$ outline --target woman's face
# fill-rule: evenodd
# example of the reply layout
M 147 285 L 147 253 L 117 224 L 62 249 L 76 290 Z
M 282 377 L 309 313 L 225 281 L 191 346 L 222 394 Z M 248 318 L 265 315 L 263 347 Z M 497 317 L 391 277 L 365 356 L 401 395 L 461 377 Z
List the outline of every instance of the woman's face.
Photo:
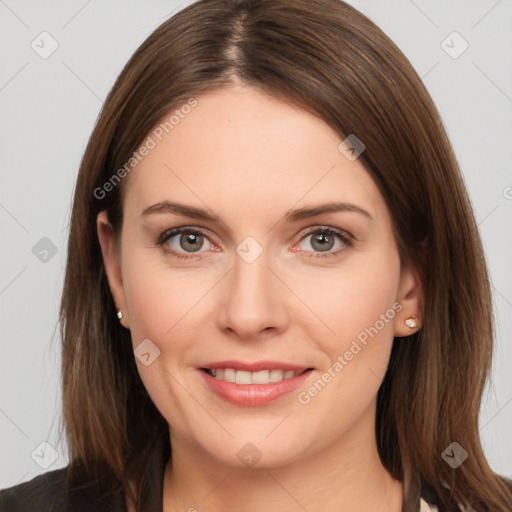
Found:
M 98 217 L 98 229 L 109 282 L 117 306 L 123 313 L 122 324 L 130 329 L 139 373 L 152 400 L 169 423 L 173 447 L 188 445 L 213 462 L 237 466 L 281 466 L 341 443 L 374 432 L 376 395 L 387 367 L 394 336 L 407 336 L 411 331 L 403 322 L 411 314 L 419 315 L 419 286 L 415 272 L 400 265 L 388 207 L 373 180 L 358 159 L 354 160 L 338 149 L 342 139 L 319 118 L 252 89 L 237 87 L 197 96 L 197 105 L 181 110 L 173 124 L 152 132 L 152 147 L 127 178 L 120 257 L 114 253 L 104 211 Z M 205 368 L 223 369 L 222 379 L 206 374 Z M 279 381 L 308 368 L 303 374 Z

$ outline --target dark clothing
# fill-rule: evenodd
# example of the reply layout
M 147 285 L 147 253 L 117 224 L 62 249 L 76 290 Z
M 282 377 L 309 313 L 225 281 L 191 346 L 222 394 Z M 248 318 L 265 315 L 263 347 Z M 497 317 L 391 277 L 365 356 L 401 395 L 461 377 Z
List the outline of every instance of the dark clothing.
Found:
M 66 491 L 64 483 L 67 467 L 39 475 L 31 480 L 0 491 L 0 512 L 108 512 L 127 512 L 126 506 L 123 494 L 118 492 L 105 497 L 100 496 L 98 489 L 90 487 Z
M 31 480 L 0 491 L 0 512 L 127 512 L 124 494 L 121 490 L 112 490 L 109 495 L 102 496 L 98 488 L 89 486 L 78 489 L 66 490 L 64 483 L 67 467 L 39 475 Z M 430 505 L 439 506 L 438 499 L 434 491 L 429 486 L 424 485 L 421 490 L 421 497 Z M 157 486 L 157 495 L 163 496 L 162 489 L 163 482 L 159 482 Z M 158 509 L 150 512 L 161 512 L 161 500 Z M 438 512 L 443 512 L 440 507 Z

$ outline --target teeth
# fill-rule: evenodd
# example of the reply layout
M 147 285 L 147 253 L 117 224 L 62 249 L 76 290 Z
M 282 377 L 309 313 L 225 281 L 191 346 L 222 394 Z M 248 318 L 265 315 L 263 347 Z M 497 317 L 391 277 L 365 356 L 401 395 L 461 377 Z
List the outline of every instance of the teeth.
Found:
M 253 372 L 251 375 L 251 383 L 254 384 L 265 384 L 269 383 L 269 373 L 268 369 L 263 371 Z
M 235 382 L 238 384 L 251 384 L 251 372 L 245 371 L 237 371 L 236 374 Z
M 225 369 L 210 369 L 211 374 L 217 379 L 229 382 L 235 382 L 238 384 L 266 384 L 276 382 L 292 378 L 303 373 L 302 371 L 298 372 L 292 371 L 286 371 L 278 369 L 266 370 L 254 372 L 244 371 L 227 368 Z

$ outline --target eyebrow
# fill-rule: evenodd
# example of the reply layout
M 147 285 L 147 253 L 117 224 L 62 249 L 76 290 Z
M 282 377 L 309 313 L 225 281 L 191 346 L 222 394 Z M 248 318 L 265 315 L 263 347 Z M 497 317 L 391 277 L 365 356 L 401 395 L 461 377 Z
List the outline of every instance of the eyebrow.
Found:
M 353 212 L 361 214 L 368 218 L 371 222 L 374 220 L 370 213 L 362 208 L 354 204 L 345 202 L 330 202 L 325 204 L 315 206 L 289 210 L 282 218 L 287 222 L 293 222 L 327 213 L 344 212 Z M 171 201 L 162 201 L 146 208 L 142 211 L 141 216 L 145 217 L 152 214 L 172 213 L 196 219 L 218 222 L 220 218 L 212 213 L 202 209 L 187 205 Z
M 304 219 L 327 213 L 344 212 L 353 212 L 361 214 L 368 218 L 372 222 L 373 218 L 369 212 L 358 206 L 352 203 L 342 202 L 330 202 L 325 204 L 312 207 L 307 207 L 291 210 L 284 216 L 284 220 L 290 222 L 295 222 Z
M 219 217 L 205 210 L 175 202 L 169 201 L 164 201 L 155 204 L 144 209 L 141 214 L 142 218 L 151 214 L 173 213 L 176 214 L 201 220 L 220 221 Z

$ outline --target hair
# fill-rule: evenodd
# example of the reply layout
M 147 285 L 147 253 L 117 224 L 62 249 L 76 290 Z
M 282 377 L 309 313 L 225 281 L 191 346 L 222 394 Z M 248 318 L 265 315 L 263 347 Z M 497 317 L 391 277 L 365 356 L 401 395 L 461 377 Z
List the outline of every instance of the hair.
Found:
M 477 420 L 493 351 L 493 314 L 488 271 L 468 193 L 438 111 L 417 73 L 402 52 L 371 20 L 340 0 L 203 0 L 190 5 L 159 26 L 134 53 L 118 77 L 103 106 L 81 162 L 74 194 L 65 277 L 59 318 L 62 341 L 63 420 L 69 451 L 68 484 L 78 486 L 96 482 L 107 488 L 123 489 L 141 512 L 156 504 L 156 484 L 171 453 L 168 425 L 147 394 L 137 370 L 129 331 L 119 324 L 106 276 L 96 229 L 97 213 L 106 209 L 117 244 L 123 223 L 123 193 L 128 176 L 99 198 L 96 192 L 126 163 L 163 116 L 193 96 L 242 84 L 315 114 L 338 133 L 341 140 L 354 133 L 367 147 L 358 158 L 373 178 L 389 207 L 401 262 L 415 265 L 420 275 L 424 296 L 423 327 L 413 335 L 394 340 L 389 366 L 377 397 L 376 439 L 382 463 L 394 477 L 404 482 L 404 510 L 415 510 L 421 485 L 432 486 L 447 511 L 457 503 L 481 511 L 506 512 L 512 508 L 512 495 L 504 480 L 491 469 L 482 450 Z M 442 459 L 442 452 L 455 440 L 469 453 L 467 460 L 455 470 Z

